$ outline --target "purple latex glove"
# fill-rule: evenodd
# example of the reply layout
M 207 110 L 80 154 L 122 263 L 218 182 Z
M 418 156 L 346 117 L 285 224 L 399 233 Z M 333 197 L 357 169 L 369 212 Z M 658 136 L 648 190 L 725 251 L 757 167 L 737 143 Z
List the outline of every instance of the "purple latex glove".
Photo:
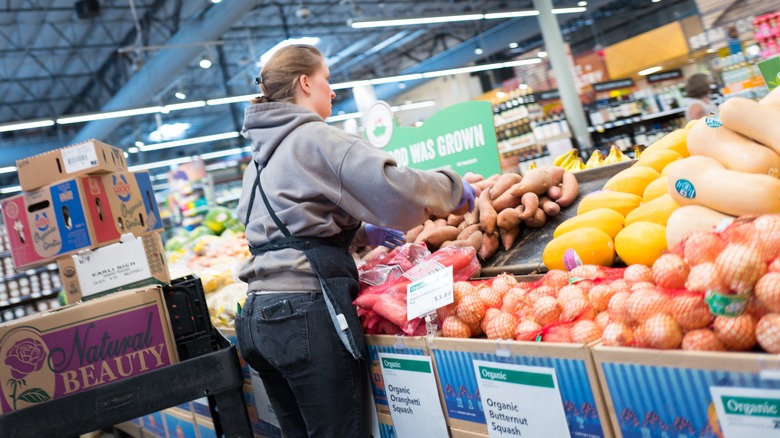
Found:
M 406 242 L 403 232 L 396 230 L 377 226 L 370 224 L 365 224 L 365 230 L 369 244 L 373 246 L 381 245 L 392 249 L 397 246 L 404 244 Z
M 456 211 L 460 209 L 468 203 L 468 212 L 474 210 L 475 204 L 476 189 L 473 187 L 466 181 L 462 178 L 463 192 L 459 205 L 455 209 Z

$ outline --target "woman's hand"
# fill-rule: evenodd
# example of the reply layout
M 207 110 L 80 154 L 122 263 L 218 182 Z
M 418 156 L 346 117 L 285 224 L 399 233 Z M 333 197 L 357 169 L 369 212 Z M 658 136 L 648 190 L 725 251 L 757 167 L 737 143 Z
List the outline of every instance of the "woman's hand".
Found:
M 364 228 L 370 245 L 373 246 L 381 245 L 391 249 L 402 244 L 406 243 L 403 232 L 396 230 L 377 226 L 370 224 L 366 224 Z

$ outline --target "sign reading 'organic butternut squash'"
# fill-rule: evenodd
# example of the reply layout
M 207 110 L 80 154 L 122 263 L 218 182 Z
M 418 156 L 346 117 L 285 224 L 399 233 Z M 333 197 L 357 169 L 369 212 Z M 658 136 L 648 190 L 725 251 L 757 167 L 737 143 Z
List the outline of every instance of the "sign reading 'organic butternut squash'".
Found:
M 469 171 L 487 176 L 501 172 L 491 104 L 486 101 L 471 101 L 454 105 L 443 109 L 427 119 L 421 127 L 398 127 L 389 112 L 375 111 L 369 110 L 366 122 L 366 135 L 372 143 L 381 147 L 393 155 L 400 166 L 426 170 L 452 169 L 462 176 Z

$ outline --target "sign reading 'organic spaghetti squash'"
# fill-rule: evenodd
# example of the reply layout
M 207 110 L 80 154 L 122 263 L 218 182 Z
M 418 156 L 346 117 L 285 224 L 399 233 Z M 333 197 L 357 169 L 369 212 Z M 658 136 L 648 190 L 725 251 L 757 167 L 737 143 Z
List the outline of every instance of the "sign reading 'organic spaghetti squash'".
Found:
M 487 176 L 501 172 L 491 105 L 486 101 L 470 101 L 447 107 L 430 117 L 419 127 L 407 127 L 393 126 L 392 135 L 384 149 L 393 155 L 400 166 L 426 170 L 451 169 L 462 175 L 470 171 Z

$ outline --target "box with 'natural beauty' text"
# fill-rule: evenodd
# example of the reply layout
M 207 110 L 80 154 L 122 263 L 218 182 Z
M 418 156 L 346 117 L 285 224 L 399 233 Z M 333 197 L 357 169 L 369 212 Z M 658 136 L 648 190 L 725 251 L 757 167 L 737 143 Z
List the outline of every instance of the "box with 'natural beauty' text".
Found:
M 7 413 L 168 366 L 178 361 L 177 352 L 161 287 L 124 291 L 89 301 L 75 304 L 45 313 L 32 315 L 0 325 L 0 413 Z

